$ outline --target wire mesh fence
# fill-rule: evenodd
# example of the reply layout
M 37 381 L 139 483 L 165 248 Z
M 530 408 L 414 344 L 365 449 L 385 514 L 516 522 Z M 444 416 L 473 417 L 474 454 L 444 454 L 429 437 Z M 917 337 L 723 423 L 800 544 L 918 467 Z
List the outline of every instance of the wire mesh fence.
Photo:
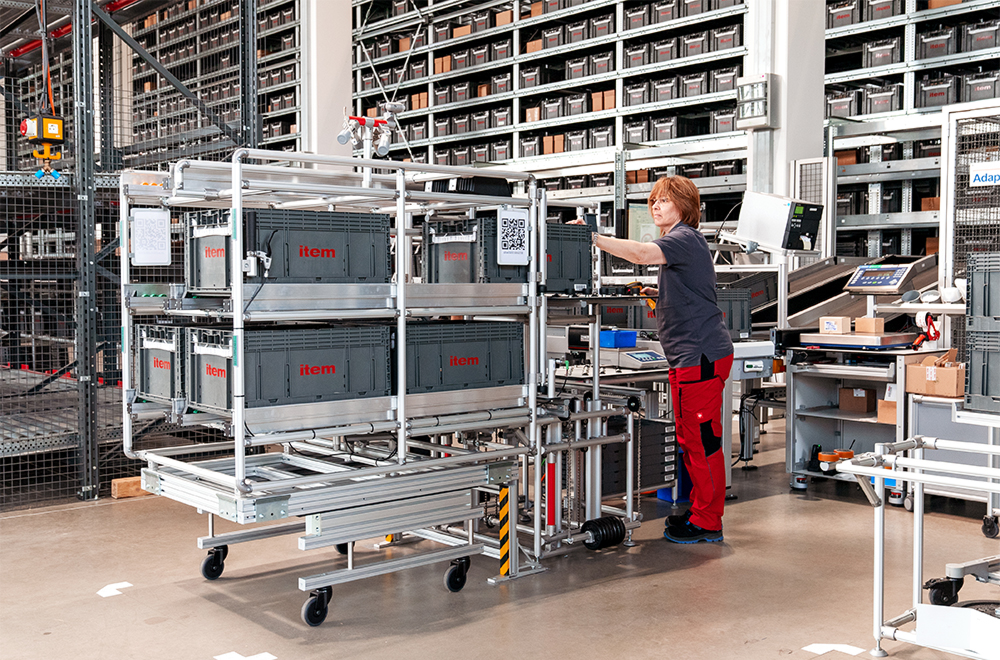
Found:
M 0 38 L 3 61 L 0 102 L 0 291 L 0 511 L 80 496 L 84 473 L 96 478 L 99 495 L 107 495 L 113 478 L 138 474 L 140 463 L 126 458 L 122 450 L 122 393 L 119 204 L 118 176 L 112 174 L 126 168 L 165 169 L 168 163 L 184 158 L 225 159 L 252 136 L 241 117 L 241 67 L 280 69 L 295 63 L 297 52 L 281 50 L 291 44 L 297 47 L 297 29 L 285 28 L 284 4 L 298 12 L 295 0 L 240 2 L 236 0 L 141 0 L 114 16 L 126 39 L 101 23 L 94 23 L 94 87 L 92 132 L 98 176 L 94 218 L 80 218 L 74 176 L 78 155 L 74 153 L 74 65 L 67 4 L 46 13 L 48 70 L 32 37 L 42 32 L 22 10 L 0 7 L 0 25 L 20 20 L 21 26 Z M 33 152 L 40 148 L 22 134 L 22 121 L 45 111 L 64 120 L 65 142 L 53 148 L 62 157 L 50 163 L 57 175 L 42 170 Z M 76 314 L 81 294 L 97 302 L 96 379 L 81 381 Z M 174 427 L 163 420 L 137 422 L 134 433 L 140 447 L 218 440 L 220 431 Z M 241 57 L 241 10 L 282 16 L 258 42 L 258 59 Z M 92 223 L 96 237 L 94 290 L 84 291 L 79 276 L 84 255 L 76 248 L 83 222 Z M 139 273 L 147 282 L 182 283 L 183 241 L 175 237 L 173 266 Z M 285 136 L 297 130 L 296 122 L 271 112 L 281 125 L 274 134 Z M 81 424 L 96 431 L 90 439 Z
M 978 163 L 994 161 L 1000 149 L 1000 116 L 958 120 L 954 155 L 955 179 L 954 271 L 957 278 L 965 275 L 968 254 L 979 252 L 1000 252 L 1000 190 L 995 186 L 971 186 L 970 167 Z M 959 360 L 967 360 L 965 324 L 955 323 L 953 329 L 952 345 L 958 350 Z

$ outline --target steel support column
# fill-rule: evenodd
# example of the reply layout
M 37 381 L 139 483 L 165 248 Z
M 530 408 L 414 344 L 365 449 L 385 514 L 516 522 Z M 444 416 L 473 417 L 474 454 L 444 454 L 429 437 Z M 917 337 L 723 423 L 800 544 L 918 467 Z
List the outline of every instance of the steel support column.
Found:
M 257 33 L 257 0 L 243 0 L 240 4 L 240 85 L 241 92 L 240 107 L 242 147 L 258 148 L 260 139 L 260 126 L 258 102 L 258 83 L 256 53 Z
M 116 153 L 114 141 L 114 59 L 113 53 L 114 37 L 113 33 L 107 25 L 100 23 L 98 33 L 98 61 L 100 81 L 100 119 L 101 123 L 100 134 L 100 169 L 104 172 L 118 171 L 122 168 L 121 157 Z
M 73 0 L 73 49 L 74 117 L 73 137 L 75 168 L 73 179 L 77 202 L 77 267 L 79 276 L 77 282 L 75 344 L 79 400 L 78 413 L 79 417 L 80 499 L 95 499 L 98 495 L 99 478 L 96 421 L 96 353 L 97 324 L 95 210 L 96 178 L 94 168 L 93 53 L 93 32 L 91 22 L 91 0 Z

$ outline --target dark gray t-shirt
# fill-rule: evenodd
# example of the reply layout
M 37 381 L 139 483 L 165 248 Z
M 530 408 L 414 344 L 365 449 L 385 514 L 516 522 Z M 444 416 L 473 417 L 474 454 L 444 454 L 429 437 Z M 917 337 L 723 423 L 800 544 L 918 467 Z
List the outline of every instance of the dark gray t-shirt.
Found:
M 717 305 L 715 272 L 707 242 L 699 231 L 679 222 L 666 235 L 655 240 L 666 258 L 666 266 L 660 266 L 658 288 L 659 293 L 656 310 L 659 341 L 672 368 L 699 366 L 702 355 L 712 362 L 733 353 L 733 345 L 725 325 L 722 311 Z

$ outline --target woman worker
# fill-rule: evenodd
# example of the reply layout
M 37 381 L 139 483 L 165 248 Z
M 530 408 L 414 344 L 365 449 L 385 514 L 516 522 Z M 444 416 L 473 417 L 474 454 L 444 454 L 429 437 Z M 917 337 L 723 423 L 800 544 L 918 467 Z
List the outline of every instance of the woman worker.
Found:
M 700 195 L 695 185 L 687 177 L 663 177 L 655 183 L 648 200 L 648 206 L 661 237 L 646 243 L 594 234 L 594 244 L 602 250 L 637 264 L 659 264 L 658 289 L 644 288 L 643 293 L 657 298 L 656 312 L 658 336 L 669 365 L 669 379 L 678 441 L 683 449 L 684 462 L 692 482 L 690 509 L 682 515 L 668 516 L 664 538 L 677 543 L 718 542 L 723 540 L 722 521 L 726 488 L 726 457 L 722 449 L 722 394 L 733 360 L 733 346 L 716 299 L 716 275 L 707 242 L 698 229 L 700 217 Z

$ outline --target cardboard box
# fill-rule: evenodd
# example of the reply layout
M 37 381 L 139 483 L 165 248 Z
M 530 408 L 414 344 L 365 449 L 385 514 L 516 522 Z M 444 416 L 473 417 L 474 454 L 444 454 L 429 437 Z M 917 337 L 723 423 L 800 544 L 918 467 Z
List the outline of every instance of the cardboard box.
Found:
M 955 5 L 960 4 L 963 0 L 928 0 L 928 9 L 933 9 Z
M 874 389 L 866 388 L 839 388 L 839 407 L 842 412 L 850 412 L 861 413 L 874 412 L 876 409 L 876 393 Z
M 543 45 L 543 41 L 540 39 L 536 40 L 527 42 L 526 47 L 526 53 L 541 52 Z
M 881 424 L 890 424 L 895 425 L 897 422 L 897 402 L 893 401 L 881 399 L 877 401 L 877 421 Z
M 543 136 L 543 154 L 564 153 L 565 137 L 562 133 L 557 135 L 547 136 Z
M 858 153 L 856 149 L 852 150 L 836 151 L 835 155 L 838 165 L 850 165 L 857 164 Z
M 419 94 L 420 98 L 420 108 L 427 108 L 429 104 L 429 92 L 423 92 Z
M 828 317 L 820 317 L 819 322 L 820 326 L 818 331 L 822 334 L 849 334 L 851 331 L 851 317 L 830 316 Z
M 525 122 L 529 122 L 538 121 L 540 118 L 540 107 L 535 107 L 531 108 L 525 108 Z
M 906 371 L 906 392 L 934 396 L 959 398 L 964 396 L 965 386 L 965 363 L 955 362 L 957 355 L 956 349 L 952 349 L 940 357 L 931 355 L 927 357 L 919 364 L 908 364 Z
M 543 15 L 544 7 L 543 2 L 533 2 L 530 6 L 530 12 L 529 16 L 534 17 Z
M 367 109 L 366 114 L 367 117 L 373 117 L 371 118 L 377 117 L 377 107 L 375 107 Z
M 940 211 L 940 197 L 926 197 L 921 200 L 921 211 Z
M 434 63 L 434 73 L 446 73 L 452 71 L 452 60 L 451 56 L 443 56 L 445 57 L 435 58 Z
M 457 38 L 470 35 L 472 32 L 472 26 L 470 25 L 455 26 L 452 33 L 453 34 L 453 38 Z
M 486 84 L 479 84 L 477 90 L 478 88 L 478 97 L 484 97 L 489 95 L 490 85 Z
M 232 12 L 230 11 L 226 11 L 221 13 L 219 18 L 220 22 L 228 20 L 233 17 L 232 16 Z
M 398 52 L 404 52 L 410 49 L 412 41 L 412 37 L 406 37 L 398 40 Z
M 604 92 L 593 92 L 591 95 L 591 110 L 594 112 L 600 111 L 604 109 L 603 101 L 604 97 Z
M 495 14 L 495 25 L 498 26 L 509 24 L 513 22 L 513 14 L 512 10 L 505 10 L 507 11 L 502 11 Z
M 939 237 L 927 237 L 926 242 L 926 246 L 925 251 L 926 255 L 934 254 L 938 253 L 939 249 Z
M 645 183 L 649 182 L 649 170 L 647 169 L 640 170 L 628 171 L 626 173 L 626 184 Z
M 422 109 L 424 106 L 421 105 L 421 95 L 419 93 L 411 95 L 411 109 Z
M 856 334 L 880 335 L 884 335 L 884 319 L 875 317 L 858 317 L 854 319 L 854 329 Z
M 604 92 L 603 107 L 604 110 L 614 109 L 616 107 L 615 96 L 615 90 L 611 89 Z

